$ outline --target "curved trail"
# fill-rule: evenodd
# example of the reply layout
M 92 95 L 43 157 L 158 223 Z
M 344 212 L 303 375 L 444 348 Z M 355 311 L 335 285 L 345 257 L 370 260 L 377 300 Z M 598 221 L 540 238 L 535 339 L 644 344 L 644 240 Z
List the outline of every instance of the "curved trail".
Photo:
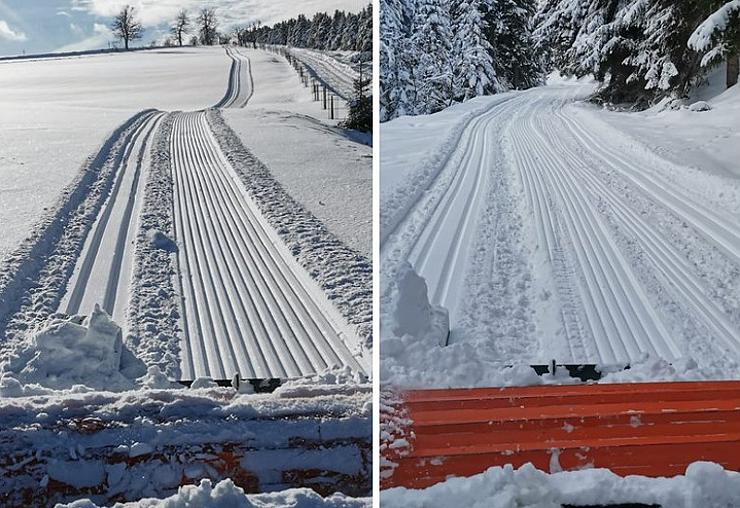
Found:
M 185 337 L 183 345 L 182 373 L 185 380 L 204 375 L 225 380 L 237 372 L 248 378 L 283 378 L 315 373 L 329 366 L 348 365 L 355 370 L 362 370 L 347 348 L 341 326 L 332 319 L 334 312 L 318 287 L 313 287 L 304 271 L 261 217 L 257 207 L 240 184 L 233 169 L 225 159 L 207 124 L 204 113 L 181 113 L 175 119 L 171 145 L 176 199 L 175 214 L 177 233 L 182 245 L 179 258 L 185 303 Z
M 245 107 L 253 95 L 254 89 L 254 84 L 251 69 L 251 63 L 249 59 L 235 48 L 226 46 L 225 51 L 227 55 L 232 61 L 230 70 L 227 90 L 223 98 L 213 107 L 218 108 L 241 108 Z
M 405 259 L 427 280 L 430 300 L 450 310 L 451 342 L 472 342 L 489 361 L 508 363 L 540 362 L 555 358 L 560 362 L 612 364 L 636 362 L 645 354 L 670 361 L 690 355 L 702 365 L 715 366 L 740 360 L 740 313 L 730 293 L 719 293 L 712 276 L 691 259 L 708 255 L 722 262 L 720 270 L 740 270 L 740 227 L 727 211 L 706 204 L 688 188 L 681 188 L 669 175 L 680 174 L 681 169 L 641 146 L 617 144 L 618 135 L 605 125 L 597 130 L 568 108 L 591 92 L 580 84 L 532 89 L 478 116 L 467 126 L 459 144 L 437 179 L 381 248 L 384 271 L 391 271 Z M 523 253 L 526 269 L 512 261 L 511 253 Z M 500 288 L 511 289 L 513 279 L 519 280 L 513 297 Z M 520 323 L 533 322 L 529 328 L 515 327 L 518 318 Z M 387 282 L 382 295 L 393 289 Z M 657 212 L 663 219 L 652 219 Z
M 85 243 L 80 259 L 68 284 L 68 290 L 60 305 L 60 310 L 68 314 L 89 314 L 97 303 L 119 323 L 126 323 L 130 275 L 133 269 L 133 247 L 137 230 L 136 223 L 141 202 L 145 179 L 142 173 L 149 160 L 149 142 L 164 113 L 152 112 L 145 117 L 126 144 L 124 155 L 116 171 L 117 175 L 109 196 Z

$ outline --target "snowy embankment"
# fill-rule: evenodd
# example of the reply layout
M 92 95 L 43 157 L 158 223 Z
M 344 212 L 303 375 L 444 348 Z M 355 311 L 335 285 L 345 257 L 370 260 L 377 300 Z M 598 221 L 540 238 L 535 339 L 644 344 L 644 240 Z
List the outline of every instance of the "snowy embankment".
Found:
M 50 504 L 88 497 L 103 506 L 116 501 L 134 501 L 144 497 L 165 497 L 174 494 L 180 486 L 208 479 L 217 482 L 228 478 L 248 492 L 266 492 L 306 486 L 326 495 L 339 490 L 356 497 L 370 494 L 372 431 L 372 385 L 357 384 L 357 378 L 343 370 L 284 385 L 271 394 L 240 394 L 232 389 L 208 388 L 171 390 L 153 389 L 116 393 L 82 390 L 44 394 L 42 390 L 32 397 L 0 399 L 3 426 L 0 430 L 0 467 L 5 481 L 0 482 L 0 498 L 5 506 L 19 506 L 27 504 Z
M 181 487 L 176 494 L 164 499 L 146 498 L 139 501 L 128 503 L 116 503 L 112 508 L 190 508 L 195 506 L 212 507 L 253 508 L 293 508 L 297 506 L 305 508 L 371 508 L 373 504 L 371 498 L 352 498 L 339 493 L 326 497 L 322 497 L 314 491 L 309 489 L 289 489 L 281 492 L 261 494 L 247 494 L 231 480 L 224 480 L 215 484 L 211 481 L 204 478 L 198 486 L 192 485 Z M 81 500 L 66 504 L 60 504 L 57 508 L 103 508 L 90 500 Z
M 354 95 L 354 81 L 359 79 L 359 69 L 344 62 L 340 61 L 327 52 L 303 48 L 288 48 L 287 51 L 309 68 L 312 73 L 343 99 L 348 100 Z M 363 66 L 363 72 L 368 72 L 367 67 Z M 367 79 L 371 76 L 367 74 L 362 79 Z
M 426 282 L 429 302 L 450 311 L 450 346 L 438 347 L 428 337 L 398 336 L 387 324 L 381 329 L 382 381 L 415 386 L 463 386 L 551 382 L 534 376 L 526 365 L 557 363 L 596 364 L 609 373 L 630 365 L 630 371 L 612 373 L 604 380 L 733 378 L 740 362 L 740 229 L 734 219 L 740 209 L 739 180 L 699 150 L 692 168 L 652 148 L 650 137 L 638 141 L 610 125 L 618 116 L 578 104 L 594 90 L 590 83 L 564 82 L 515 94 L 508 100 L 497 102 L 497 97 L 476 99 L 491 106 L 478 110 L 455 137 L 440 158 L 442 163 L 414 166 L 409 176 L 439 175 L 422 185 L 408 202 L 409 211 L 387 217 L 400 217 L 396 225 L 384 216 L 380 227 L 389 227 L 381 243 L 381 322 L 390 324 L 398 295 L 398 270 L 407 260 Z M 398 119 L 383 126 L 383 135 L 392 142 L 383 144 L 383 161 L 402 161 L 413 136 L 456 108 L 435 115 Z M 385 164 L 381 178 L 383 209 L 402 210 L 387 193 L 404 188 Z M 716 100 L 719 122 L 732 123 L 734 90 Z M 736 127 L 712 140 L 718 154 L 733 154 Z M 709 111 L 661 112 L 662 117 L 692 115 L 696 122 L 712 122 Z M 623 125 L 645 121 L 644 113 L 622 116 Z M 683 139 L 685 146 L 702 147 L 702 138 Z M 671 139 L 671 131 L 658 137 Z
M 607 469 L 596 469 L 548 474 L 528 465 L 516 470 L 510 467 L 493 467 L 484 473 L 468 478 L 451 478 L 446 481 L 423 490 L 396 488 L 382 491 L 380 495 L 381 506 L 405 508 L 421 507 L 428 508 L 454 506 L 476 507 L 559 508 L 563 506 L 594 506 L 639 504 L 676 508 L 723 508 L 734 506 L 740 497 L 740 473 L 725 470 L 715 463 L 696 462 L 687 467 L 686 474 L 668 478 L 650 478 L 639 476 L 620 477 Z

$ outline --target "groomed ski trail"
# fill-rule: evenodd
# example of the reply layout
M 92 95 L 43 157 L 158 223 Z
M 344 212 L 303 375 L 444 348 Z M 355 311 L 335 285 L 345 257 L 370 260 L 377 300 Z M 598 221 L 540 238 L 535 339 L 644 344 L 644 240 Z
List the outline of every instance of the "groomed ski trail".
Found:
M 533 306 L 537 328 L 515 338 L 516 346 L 507 351 L 494 347 L 496 357 L 489 360 L 510 364 L 540 362 L 554 358 L 563 362 L 609 364 L 630 363 L 643 359 L 645 355 L 670 360 L 698 354 L 700 364 L 715 366 L 740 360 L 740 314 L 730 301 L 717 296 L 711 283 L 688 258 L 687 251 L 713 252 L 727 265 L 740 270 L 740 228 L 727 211 L 701 203 L 699 197 L 666 176 L 682 170 L 641 146 L 615 142 L 619 135 L 608 125 L 583 124 L 593 113 L 573 114 L 572 103 L 590 94 L 590 87 L 571 84 L 529 90 L 486 110 L 468 124 L 446 166 L 381 247 L 382 267 L 390 272 L 405 259 L 427 280 L 430 300 L 449 309 L 453 341 L 472 341 L 482 346 L 505 335 L 517 311 L 511 312 L 492 291 L 516 277 L 533 281 L 531 287 L 521 283 L 519 314 Z M 520 252 L 523 244 L 530 253 L 528 273 L 522 276 L 508 259 L 500 260 L 500 253 Z M 698 240 L 680 244 L 670 229 L 674 223 L 689 229 Z M 652 221 L 647 206 L 671 218 L 670 224 Z M 526 232 L 521 239 L 510 226 L 516 216 Z M 488 329 L 478 325 L 470 335 L 470 322 L 487 322 Z M 498 203 L 499 217 L 491 218 L 491 203 Z M 481 300 L 493 302 L 485 314 L 481 313 Z M 390 284 L 386 281 L 380 297 L 386 301 Z M 481 294 L 483 277 L 491 294 Z
M 121 159 L 117 161 L 116 176 L 111 192 L 85 242 L 83 250 L 67 287 L 67 291 L 60 305 L 60 310 L 70 315 L 91 313 L 97 303 L 119 323 L 126 324 L 129 289 L 134 262 L 134 245 L 137 232 L 137 223 L 145 180 L 144 169 L 148 164 L 151 138 L 165 113 L 153 111 L 147 114 L 127 141 Z
M 178 257 L 184 300 L 185 330 L 181 356 L 181 369 L 183 380 L 206 376 L 216 379 L 229 379 L 236 373 L 249 379 L 290 378 L 315 373 L 327 367 L 349 365 L 355 372 L 363 370 L 348 349 L 349 333 L 327 299 L 265 221 L 222 153 L 207 123 L 204 112 L 178 114 L 174 122 L 171 147 L 175 192 L 175 223 L 180 246 Z
M 229 74 L 229 78 L 227 90 L 223 98 L 213 107 L 218 108 L 241 108 L 245 107 L 253 95 L 254 89 L 254 85 L 250 60 L 237 49 L 232 47 L 227 46 L 224 48 L 227 55 L 232 61 Z

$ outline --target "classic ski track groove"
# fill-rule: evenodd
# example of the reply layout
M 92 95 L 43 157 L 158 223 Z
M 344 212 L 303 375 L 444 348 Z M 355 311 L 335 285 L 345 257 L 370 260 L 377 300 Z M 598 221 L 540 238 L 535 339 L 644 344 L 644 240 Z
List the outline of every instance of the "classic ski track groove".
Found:
M 483 181 L 488 182 L 485 175 L 473 154 L 474 150 L 484 150 L 486 130 L 509 109 L 514 109 L 515 105 L 509 100 L 497 106 L 486 110 L 476 117 L 468 124 L 457 148 L 462 154 L 462 161 L 454 167 L 454 173 L 445 179 L 446 168 L 455 162 L 450 158 L 431 185 L 429 189 L 443 187 L 443 191 L 433 202 L 421 204 L 429 209 L 424 211 L 426 221 L 423 226 L 403 231 L 406 227 L 404 223 L 414 215 L 418 214 L 418 210 L 410 209 L 407 216 L 384 246 L 384 255 L 396 249 L 394 237 L 410 235 L 411 239 L 402 249 L 402 256 L 409 260 L 416 271 L 426 276 L 429 287 L 430 299 L 435 303 L 440 303 L 450 308 L 454 306 L 456 294 L 462 281 L 460 277 L 454 279 L 453 274 L 460 275 L 464 269 L 463 262 L 459 252 L 464 243 L 461 234 L 457 234 L 451 245 L 440 236 L 440 229 L 453 215 L 469 235 L 472 231 L 463 217 L 471 218 L 472 207 L 468 205 L 460 208 L 460 195 L 479 205 L 482 194 L 486 191 Z M 439 248 L 447 249 L 447 258 L 458 262 L 457 267 L 449 263 L 443 267 L 431 267 L 430 253 Z M 425 272 L 437 269 L 444 275 L 437 279 L 427 276 Z M 422 196 L 422 201 L 427 195 L 427 191 Z M 434 244 L 441 241 L 441 245 Z M 470 171 L 465 170 L 472 167 Z
M 232 60 L 232 64 L 230 68 L 227 90 L 223 98 L 213 107 L 220 108 L 243 108 L 247 105 L 253 94 L 254 90 L 254 84 L 251 69 L 251 63 L 249 59 L 235 48 L 226 46 L 225 51 L 228 57 Z
M 597 138 L 577 117 L 564 109 L 582 90 L 576 87 L 558 91 L 550 89 L 528 91 L 473 118 L 451 153 L 458 152 L 459 157 L 451 157 L 436 179 L 381 249 L 384 259 L 407 259 L 427 281 L 431 302 L 447 307 L 454 322 L 455 308 L 462 303 L 466 271 L 470 269 L 471 247 L 482 211 L 496 150 L 504 151 L 507 169 L 516 174 L 523 188 L 524 220 L 533 220 L 533 231 L 546 256 L 558 297 L 570 361 L 609 364 L 629 363 L 640 360 L 645 353 L 671 361 L 686 355 L 686 344 L 673 337 L 661 313 L 628 258 L 596 203 L 603 202 L 613 223 L 634 240 L 660 282 L 688 314 L 710 332 L 707 341 L 713 355 L 740 357 L 740 333 L 720 303 L 714 299 L 681 250 L 602 178 L 599 167 L 625 182 L 658 206 L 683 221 L 730 260 L 740 266 L 740 229 L 722 210 L 712 210 L 662 176 L 659 170 L 670 163 L 648 151 L 628 155 L 614 140 Z M 497 132 L 493 124 L 502 121 L 506 125 Z M 548 343 L 540 345 L 546 355 Z
M 164 114 L 158 111 L 147 114 L 127 140 L 122 159 L 115 170 L 116 176 L 109 195 L 87 239 L 72 276 L 67 286 L 67 291 L 60 304 L 60 310 L 70 315 L 91 313 L 96 302 L 119 323 L 126 323 L 128 286 L 133 269 L 134 243 L 138 218 L 138 208 L 141 202 L 145 178 L 143 174 L 150 140 Z
M 192 379 L 202 376 L 228 380 L 237 372 L 244 378 L 291 378 L 315 373 L 329 366 L 348 366 L 357 371 L 363 370 L 347 347 L 341 327 L 332 321 L 327 308 L 330 304 L 305 287 L 298 272 L 303 270 L 261 219 L 259 210 L 238 181 L 234 170 L 223 156 L 202 112 L 178 114 L 173 124 L 172 141 L 172 161 L 175 184 L 175 217 L 184 301 L 184 334 L 182 347 L 181 370 L 183 379 Z

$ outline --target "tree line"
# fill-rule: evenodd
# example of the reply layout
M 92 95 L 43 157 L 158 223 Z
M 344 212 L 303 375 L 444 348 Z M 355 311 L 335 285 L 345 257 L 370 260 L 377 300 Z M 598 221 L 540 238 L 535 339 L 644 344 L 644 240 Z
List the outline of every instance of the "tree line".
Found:
M 397 116 L 434 113 L 451 105 L 481 95 L 493 94 L 512 89 L 522 89 L 537 85 L 542 81 L 541 68 L 533 52 L 531 20 L 535 12 L 536 0 L 380 0 L 380 108 L 381 122 Z
M 628 102 L 644 108 L 667 97 L 682 97 L 703 81 L 711 67 L 727 62 L 727 86 L 733 86 L 738 81 L 738 50 L 740 46 L 740 2 L 721 0 L 546 0 L 534 19 L 536 48 L 545 55 L 545 64 L 576 76 L 594 75 L 603 85 L 595 97 L 598 101 L 616 103 Z
M 348 13 L 344 11 L 336 10 L 333 15 L 323 12 L 317 13 L 310 19 L 304 15 L 277 23 L 272 26 L 265 26 L 258 22 L 245 26 L 235 26 L 228 31 L 219 31 L 219 23 L 216 8 L 203 7 L 194 15 L 184 9 L 180 10 L 170 26 L 170 37 L 164 41 L 164 45 L 209 45 L 232 42 L 245 46 L 249 44 L 275 44 L 324 50 L 372 51 L 372 4 L 368 5 L 358 13 Z M 130 43 L 141 38 L 143 34 L 143 27 L 136 17 L 136 8 L 126 4 L 115 18 L 111 26 L 114 35 L 123 41 L 126 50 Z
M 380 0 L 380 88 L 381 122 L 399 116 L 431 113 L 476 96 L 537 86 L 551 70 L 579 77 L 592 75 L 602 83 L 593 99 L 600 102 L 629 103 L 641 109 L 667 97 L 682 97 L 703 81 L 714 66 L 725 63 L 727 70 L 727 87 L 737 83 L 740 70 L 740 0 Z

